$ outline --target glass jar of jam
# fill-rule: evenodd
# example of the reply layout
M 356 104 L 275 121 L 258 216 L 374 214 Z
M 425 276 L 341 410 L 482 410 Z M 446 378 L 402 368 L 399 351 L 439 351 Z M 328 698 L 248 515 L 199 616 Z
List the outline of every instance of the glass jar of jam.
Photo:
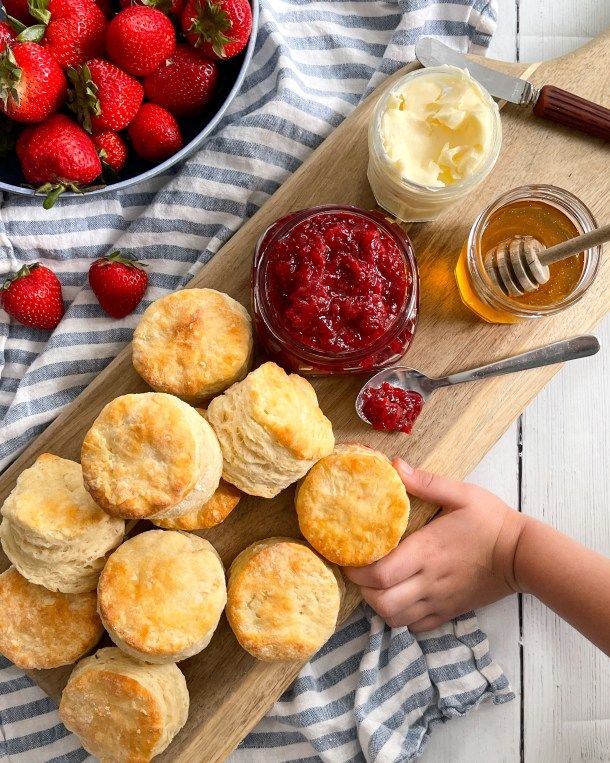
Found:
M 486 254 L 504 241 L 521 236 L 532 236 L 547 248 L 592 230 L 597 226 L 592 214 L 582 201 L 564 189 L 548 185 L 530 185 L 510 190 L 484 209 L 475 222 L 459 256 L 455 272 L 461 300 L 475 313 L 488 322 L 509 324 L 554 314 L 572 305 L 582 297 L 595 278 L 601 254 L 601 246 L 593 247 L 577 256 L 550 265 L 550 280 L 533 291 L 517 297 L 507 295 L 491 279 L 484 266 Z
M 402 230 L 379 213 L 348 206 L 326 205 L 295 212 L 277 221 L 260 237 L 255 250 L 252 283 L 253 312 L 258 336 L 266 352 L 284 367 L 302 374 L 345 374 L 376 370 L 395 363 L 405 354 L 412 340 L 418 316 L 419 288 L 416 261 L 410 240 Z

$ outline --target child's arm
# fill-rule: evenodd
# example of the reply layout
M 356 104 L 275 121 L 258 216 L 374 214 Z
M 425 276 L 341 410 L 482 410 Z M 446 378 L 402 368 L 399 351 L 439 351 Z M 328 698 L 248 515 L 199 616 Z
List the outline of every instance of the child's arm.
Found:
M 409 493 L 443 507 L 442 514 L 424 528 L 409 536 L 393 551 L 380 561 L 366 567 L 345 569 L 347 576 L 361 587 L 364 599 L 392 626 L 407 625 L 415 632 L 430 629 L 466 611 L 492 602 L 517 591 L 532 593 L 568 621 L 604 651 L 610 654 L 610 560 L 589 550 L 550 527 L 525 516 L 507 506 L 500 498 L 481 488 L 412 469 L 400 460 L 395 464 Z

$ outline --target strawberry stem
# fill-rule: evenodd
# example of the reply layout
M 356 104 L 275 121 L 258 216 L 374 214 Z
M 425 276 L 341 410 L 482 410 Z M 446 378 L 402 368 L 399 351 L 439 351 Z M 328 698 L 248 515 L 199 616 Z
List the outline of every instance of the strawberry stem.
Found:
M 20 102 L 20 96 L 16 86 L 20 82 L 22 74 L 22 70 L 18 65 L 11 47 L 7 47 L 0 55 L 0 100 L 6 110 L 9 98 L 12 98 L 18 106 Z
M 51 19 L 51 14 L 48 8 L 48 0 L 28 0 L 29 11 L 31 16 L 40 21 L 43 25 L 48 25 Z
M 16 38 L 18 42 L 40 42 L 43 38 L 47 27 L 43 24 L 39 24 L 28 27 L 24 27 L 20 32 Z
M 234 40 L 226 34 L 232 29 L 233 24 L 227 12 L 222 8 L 220 3 L 213 0 L 199 0 L 196 4 L 197 15 L 187 33 L 198 35 L 195 44 L 196 49 L 205 42 L 210 43 L 215 54 L 220 58 L 226 58 L 225 46 Z
M 107 255 L 103 258 L 109 263 L 119 263 L 124 265 L 133 267 L 138 269 L 142 269 L 148 266 L 147 264 L 137 260 L 130 256 L 123 255 L 119 250 L 116 250 Z
M 21 278 L 30 275 L 31 272 L 39 266 L 38 261 L 33 263 L 27 264 L 22 265 L 20 269 L 16 273 L 11 275 L 6 278 L 2 285 L 1 290 L 8 290 L 11 284 Z
M 87 64 L 82 64 L 79 68 L 70 67 L 68 70 L 68 78 L 71 84 L 68 94 L 68 106 L 76 115 L 78 120 L 86 131 L 92 133 L 91 115 L 100 116 L 101 112 L 101 105 L 98 96 L 98 88 L 96 84 L 92 79 L 91 72 Z

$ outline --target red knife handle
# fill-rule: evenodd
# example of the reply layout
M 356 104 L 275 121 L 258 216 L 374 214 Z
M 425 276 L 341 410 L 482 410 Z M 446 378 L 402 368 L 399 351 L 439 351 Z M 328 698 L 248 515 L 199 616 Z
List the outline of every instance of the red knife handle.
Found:
M 546 85 L 541 88 L 539 96 L 533 110 L 537 116 L 589 134 L 610 141 L 610 109 L 606 108 L 566 91 L 551 85 Z

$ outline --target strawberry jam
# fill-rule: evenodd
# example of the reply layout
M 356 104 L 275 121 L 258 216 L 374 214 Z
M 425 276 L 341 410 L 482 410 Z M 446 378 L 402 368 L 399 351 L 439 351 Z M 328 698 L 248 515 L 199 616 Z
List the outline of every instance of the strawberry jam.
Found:
M 417 272 L 412 247 L 402 230 L 377 213 L 346 207 L 320 207 L 291 215 L 275 223 L 262 237 L 255 256 L 253 291 L 254 310 L 259 336 L 268 352 L 287 367 L 305 373 L 345 373 L 384 367 L 402 356 L 411 342 L 417 317 Z
M 422 396 L 417 392 L 400 388 L 386 382 L 377 388 L 369 388 L 363 395 L 362 411 L 364 415 L 375 429 L 391 431 L 401 431 L 409 434 L 423 407 L 424 401 Z

